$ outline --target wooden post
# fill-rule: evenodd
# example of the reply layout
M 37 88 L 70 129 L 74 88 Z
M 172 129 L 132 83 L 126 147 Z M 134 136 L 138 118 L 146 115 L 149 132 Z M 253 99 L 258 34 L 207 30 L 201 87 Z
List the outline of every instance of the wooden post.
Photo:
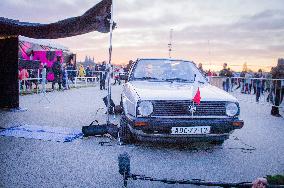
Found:
M 0 37 L 0 108 L 19 108 L 19 95 L 18 74 L 18 50 L 19 46 L 18 36 L 12 36 L 10 37 Z

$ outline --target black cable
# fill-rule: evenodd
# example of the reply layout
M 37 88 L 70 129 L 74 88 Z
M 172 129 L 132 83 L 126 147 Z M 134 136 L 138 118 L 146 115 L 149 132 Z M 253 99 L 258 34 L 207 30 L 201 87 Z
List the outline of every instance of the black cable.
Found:
M 235 136 L 231 136 L 235 139 L 233 140 L 237 140 L 240 141 L 241 145 L 242 143 L 243 145 L 248 147 L 249 148 L 241 147 L 230 147 L 227 149 L 231 149 L 240 150 L 245 153 L 247 153 L 244 151 L 247 151 L 251 153 L 251 152 L 256 150 L 257 148 L 246 143 L 239 138 Z

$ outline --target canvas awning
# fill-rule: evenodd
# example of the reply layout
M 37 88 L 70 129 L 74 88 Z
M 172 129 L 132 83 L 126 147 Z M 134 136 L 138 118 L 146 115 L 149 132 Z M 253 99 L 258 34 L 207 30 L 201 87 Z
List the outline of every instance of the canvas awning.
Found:
M 94 31 L 105 33 L 109 32 L 110 28 L 111 8 L 112 0 L 102 0 L 102 1 L 86 12 L 82 16 L 74 17 L 59 21 L 54 23 L 46 24 L 35 23 L 21 22 L 17 20 L 8 19 L 6 18 L 0 17 L 0 37 L 18 36 L 20 35 L 32 38 L 39 39 L 53 39 L 69 37 L 83 34 Z

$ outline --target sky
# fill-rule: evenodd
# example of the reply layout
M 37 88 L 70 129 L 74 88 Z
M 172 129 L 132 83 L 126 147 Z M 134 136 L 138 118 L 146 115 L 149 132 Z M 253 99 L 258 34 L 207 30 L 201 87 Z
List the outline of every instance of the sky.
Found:
M 113 33 L 113 64 L 127 64 L 130 59 L 134 60 L 138 58 L 168 58 L 168 45 L 170 38 L 170 30 L 173 29 L 172 46 L 172 58 L 179 59 L 191 60 L 198 64 L 202 62 L 204 69 L 219 70 L 225 62 L 234 70 L 242 70 L 242 65 L 246 62 L 249 68 L 254 70 L 261 69 L 268 70 L 277 64 L 277 59 L 284 56 L 284 0 L 175 0 L 114 0 L 114 19 L 118 26 Z M 0 0 L 0 16 L 23 21 L 42 23 L 50 23 L 63 19 L 80 15 L 100 1 L 98 0 Z M 94 57 L 97 62 L 108 60 L 109 34 L 96 32 L 68 38 L 54 40 L 54 42 L 67 46 L 71 51 L 77 53 L 77 60 L 84 60 L 86 56 Z

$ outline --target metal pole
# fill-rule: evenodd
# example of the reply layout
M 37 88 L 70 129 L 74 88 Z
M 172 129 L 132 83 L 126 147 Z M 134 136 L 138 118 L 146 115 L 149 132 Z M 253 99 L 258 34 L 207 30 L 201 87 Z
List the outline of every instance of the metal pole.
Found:
M 169 52 L 169 58 L 171 59 L 172 45 L 173 29 L 171 29 L 170 32 L 170 38 L 168 46 L 169 50 L 168 48 Z
M 110 29 L 109 47 L 109 60 L 107 70 L 107 75 L 108 81 L 107 79 L 108 89 L 108 93 L 107 98 L 108 102 L 107 107 L 107 124 L 111 123 L 110 122 L 109 113 L 111 97 L 111 86 L 110 82 L 111 70 L 112 70 L 111 68 L 112 52 L 112 36 L 113 20 L 113 0 L 112 0 L 111 11 Z
M 37 89 L 37 95 L 39 92 L 39 81 L 40 77 L 39 79 L 40 75 L 40 70 L 38 68 L 37 75 L 37 87 L 36 85 Z

